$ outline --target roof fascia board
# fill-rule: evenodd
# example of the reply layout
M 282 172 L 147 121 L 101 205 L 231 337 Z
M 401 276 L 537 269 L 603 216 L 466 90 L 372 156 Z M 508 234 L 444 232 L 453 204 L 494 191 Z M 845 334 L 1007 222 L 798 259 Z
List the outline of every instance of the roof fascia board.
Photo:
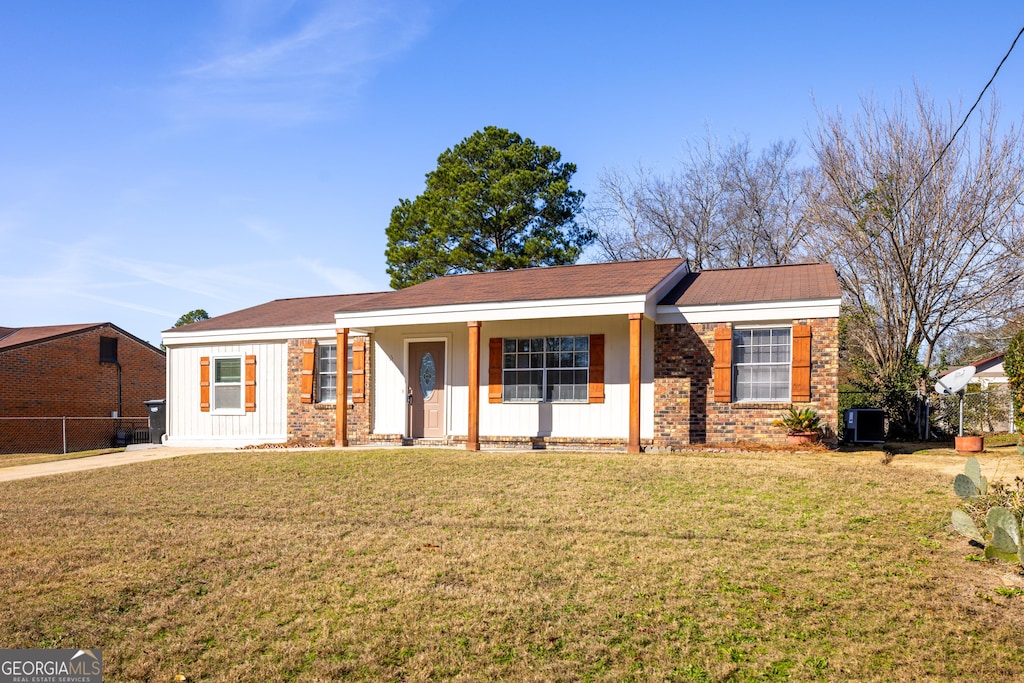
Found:
M 163 344 L 168 347 L 185 345 L 246 343 L 256 341 L 282 341 L 299 338 L 332 338 L 336 336 L 336 325 L 332 323 L 312 326 L 302 326 L 247 328 L 227 330 L 212 330 L 197 332 L 163 332 Z
M 831 318 L 839 317 L 840 305 L 841 300 L 837 298 L 824 300 L 788 301 L 681 307 L 677 306 L 658 306 L 656 321 L 661 324 L 729 322 L 736 321 L 752 322 L 785 319 Z
M 644 313 L 648 317 L 657 321 L 658 302 L 674 287 L 678 284 L 681 279 L 688 275 L 691 271 L 687 260 L 682 263 L 664 278 L 647 294 Z
M 624 315 L 645 311 L 647 295 L 642 294 L 616 297 L 565 299 L 556 299 L 537 301 L 519 301 L 490 304 L 481 303 L 356 312 L 339 312 L 336 316 L 336 326 L 363 329 L 370 327 L 390 327 L 402 325 L 488 321 L 524 320 L 542 318 L 582 317 L 616 315 Z

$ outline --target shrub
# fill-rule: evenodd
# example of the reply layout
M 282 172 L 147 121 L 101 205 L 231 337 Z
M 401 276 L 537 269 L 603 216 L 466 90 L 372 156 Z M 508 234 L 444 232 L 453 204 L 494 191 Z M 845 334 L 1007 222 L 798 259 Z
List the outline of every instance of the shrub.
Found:
M 1019 434 L 1024 434 L 1024 328 L 1013 337 L 1004 355 L 1004 370 L 1008 378 L 1014 410 L 1013 419 Z

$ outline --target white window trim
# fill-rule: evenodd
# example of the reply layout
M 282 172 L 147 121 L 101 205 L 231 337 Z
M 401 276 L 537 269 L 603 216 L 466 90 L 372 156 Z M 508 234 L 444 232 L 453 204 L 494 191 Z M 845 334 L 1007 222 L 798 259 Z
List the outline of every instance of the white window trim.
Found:
M 733 325 L 732 332 L 733 336 L 732 347 L 732 372 L 731 384 L 734 403 L 743 404 L 759 404 L 763 403 L 782 404 L 792 403 L 792 379 L 793 371 L 792 367 L 793 355 L 793 324 L 791 320 L 785 322 Z M 737 332 L 764 329 L 781 329 L 784 328 L 789 329 L 789 341 L 790 345 L 787 378 L 788 376 L 786 398 L 737 398 L 737 392 L 738 385 L 737 370 L 735 336 Z M 769 363 L 767 364 L 743 364 L 746 365 L 777 365 Z
M 533 399 L 512 399 L 506 398 L 505 372 L 511 370 L 517 370 L 517 368 L 504 369 L 504 362 L 504 339 L 503 337 L 502 356 L 502 403 L 513 405 L 520 404 L 540 404 L 544 403 L 551 404 L 584 405 L 589 404 L 589 394 L 581 400 L 575 399 L 561 399 L 549 400 L 543 397 L 548 387 L 547 377 L 549 371 L 567 370 L 579 370 L 584 368 L 548 368 L 545 363 L 544 368 L 527 368 L 531 370 L 542 370 L 544 379 L 541 390 L 541 397 Z M 518 341 L 522 339 L 542 339 L 546 342 L 548 338 L 588 337 L 588 362 L 586 367 L 587 379 L 586 385 L 589 385 L 591 365 L 589 342 L 590 334 L 556 334 L 550 335 L 519 337 L 507 337 Z M 546 349 L 542 353 L 547 353 Z
M 225 416 L 245 416 L 245 374 L 246 370 L 244 354 L 224 354 L 211 357 L 210 376 L 210 388 L 211 414 Z M 239 407 L 221 408 L 217 406 L 217 393 L 216 370 L 218 360 L 238 359 L 240 367 L 239 392 Z M 221 383 L 222 386 L 231 386 L 236 383 Z
M 315 398 L 314 403 L 325 405 L 337 405 L 337 399 L 331 400 L 320 400 L 320 394 L 321 387 L 320 380 L 321 373 L 319 368 L 320 352 L 320 348 L 324 346 L 335 346 L 335 360 L 336 394 L 337 392 L 337 344 L 336 340 L 317 341 L 316 350 L 314 356 L 315 378 L 315 384 L 314 388 Z M 348 370 L 347 374 L 345 391 L 349 407 L 355 406 L 352 397 L 353 363 L 353 338 L 350 336 L 348 340 L 347 351 L 347 366 Z
M 328 342 L 317 342 L 314 358 L 315 370 L 315 403 L 328 405 L 337 403 L 336 399 L 337 389 L 337 344 L 335 340 Z M 321 370 L 320 364 L 322 349 L 325 347 L 334 347 L 335 351 L 335 399 L 331 400 L 324 400 L 322 397 L 322 383 L 321 379 L 324 373 Z

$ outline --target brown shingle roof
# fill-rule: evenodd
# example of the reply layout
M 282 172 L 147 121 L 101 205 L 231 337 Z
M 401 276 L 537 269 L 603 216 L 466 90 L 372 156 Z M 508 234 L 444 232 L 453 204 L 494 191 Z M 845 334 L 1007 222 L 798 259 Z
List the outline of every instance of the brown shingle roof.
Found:
M 164 331 L 167 332 L 189 332 L 308 325 L 329 325 L 335 322 L 334 312 L 344 310 L 361 310 L 357 307 L 388 293 L 370 293 L 366 294 L 350 294 L 281 299 Z
M 518 301 L 537 301 L 551 299 L 605 297 L 647 294 L 686 261 L 682 259 L 663 259 L 647 261 L 621 262 L 546 267 L 456 275 L 433 279 L 405 289 L 389 293 L 363 310 L 385 310 L 462 304 L 503 303 Z
M 132 334 L 109 322 L 99 323 L 27 327 L 21 328 L 0 328 L 0 351 L 29 345 L 100 328 L 113 330 L 163 355 L 164 352 Z
M 4 349 L 33 343 L 56 337 L 79 332 L 101 326 L 104 323 L 91 323 L 89 324 L 41 326 L 18 328 L 0 328 L 0 349 Z
M 774 301 L 800 301 L 838 298 L 842 295 L 834 268 L 830 264 L 817 263 L 714 270 L 707 270 L 687 275 L 659 304 L 665 305 L 690 306 L 752 303 Z
M 686 262 L 682 259 L 657 260 L 561 266 L 457 275 L 438 278 L 398 291 L 282 299 L 164 331 L 169 332 L 190 332 L 333 324 L 336 312 L 364 312 L 465 304 L 490 304 L 568 298 L 595 298 L 647 294 Z M 704 271 L 688 275 L 659 303 L 679 306 L 836 298 L 841 295 L 835 272 L 829 264 L 798 265 Z

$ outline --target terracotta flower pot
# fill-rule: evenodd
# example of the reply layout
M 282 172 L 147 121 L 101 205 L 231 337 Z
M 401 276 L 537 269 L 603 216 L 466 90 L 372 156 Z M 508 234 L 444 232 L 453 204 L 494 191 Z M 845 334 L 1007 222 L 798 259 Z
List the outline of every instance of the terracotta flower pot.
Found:
M 799 432 L 789 433 L 787 436 L 787 443 L 791 446 L 796 446 L 814 444 L 818 442 L 820 438 L 820 432 L 814 431 L 812 432 Z
M 984 451 L 984 437 L 980 436 L 955 436 L 955 448 L 958 453 L 975 453 Z

